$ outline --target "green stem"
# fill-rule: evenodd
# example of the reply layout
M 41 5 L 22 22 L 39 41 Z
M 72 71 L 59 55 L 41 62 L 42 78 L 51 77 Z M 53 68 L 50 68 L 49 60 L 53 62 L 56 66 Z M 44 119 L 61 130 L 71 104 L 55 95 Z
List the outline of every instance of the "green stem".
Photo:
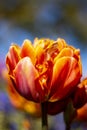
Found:
M 41 104 L 42 116 L 42 130 L 48 130 L 48 126 L 47 113 L 47 104 L 48 103 L 44 102 L 42 103 Z

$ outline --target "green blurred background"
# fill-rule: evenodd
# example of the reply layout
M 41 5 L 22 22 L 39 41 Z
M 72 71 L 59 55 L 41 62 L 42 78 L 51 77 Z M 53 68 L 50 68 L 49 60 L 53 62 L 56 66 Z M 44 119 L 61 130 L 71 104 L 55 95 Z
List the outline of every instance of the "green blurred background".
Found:
M 16 43 L 20 45 L 22 44 L 24 39 L 30 39 L 33 43 L 33 41 L 35 37 L 42 38 L 42 37 L 49 38 L 56 40 L 58 37 L 63 38 L 65 39 L 67 43 L 73 45 L 77 48 L 80 48 L 82 61 L 83 69 L 83 77 L 87 75 L 87 0 L 43 0 L 45 1 L 37 0 L 0 0 L 0 130 L 20 130 L 24 129 L 25 130 L 24 128 L 20 128 L 22 122 L 26 117 L 24 112 L 18 112 L 20 111 L 14 109 L 11 104 L 6 90 L 6 83 L 2 77 L 1 73 L 3 68 L 5 67 L 5 57 L 11 43 Z M 63 120 L 61 114 L 51 118 L 54 123 L 56 119 L 57 125 L 56 123 L 54 128 L 54 126 L 49 129 L 54 130 L 55 130 L 59 128 L 59 130 L 63 130 L 64 128 Z M 79 130 L 83 129 L 86 130 L 87 128 L 87 124 L 83 125 L 77 123 L 76 128 L 74 124 L 74 130 L 78 128 Z

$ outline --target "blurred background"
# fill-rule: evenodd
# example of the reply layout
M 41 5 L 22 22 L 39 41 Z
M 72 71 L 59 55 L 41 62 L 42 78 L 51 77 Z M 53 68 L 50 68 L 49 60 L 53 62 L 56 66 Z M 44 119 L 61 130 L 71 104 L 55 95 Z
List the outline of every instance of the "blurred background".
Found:
M 87 77 L 87 0 L 43 0 L 45 1 L 37 0 L 0 0 L 0 130 L 28 130 L 32 129 L 29 124 L 25 123 L 28 118 L 32 125 L 32 120 L 30 116 L 26 112 L 17 110 L 18 109 L 14 108 L 9 99 L 7 91 L 7 84 L 2 75 L 2 71 L 5 67 L 5 57 L 11 43 L 16 43 L 20 45 L 23 43 L 24 39 L 30 39 L 33 43 L 33 41 L 35 37 L 42 38 L 50 38 L 55 40 L 59 37 L 65 39 L 67 43 L 73 45 L 77 48 L 80 48 L 82 61 L 83 69 L 83 77 Z M 50 121 L 55 122 L 56 120 L 55 127 L 51 125 L 52 127 L 49 129 L 54 130 L 63 130 L 64 128 L 62 113 L 59 114 L 54 117 L 50 117 Z M 78 122 L 72 126 L 72 130 L 87 130 L 87 123 L 85 122 L 81 123 Z M 39 118 L 36 125 L 37 127 L 37 124 L 40 128 L 40 123 Z M 35 119 L 34 118 L 34 123 L 36 123 Z

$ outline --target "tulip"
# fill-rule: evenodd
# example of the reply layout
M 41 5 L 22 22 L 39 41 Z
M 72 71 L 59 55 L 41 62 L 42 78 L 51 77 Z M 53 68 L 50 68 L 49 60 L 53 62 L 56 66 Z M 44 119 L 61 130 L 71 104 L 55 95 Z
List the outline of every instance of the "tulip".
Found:
M 79 82 L 82 75 L 82 68 L 80 56 L 80 50 L 75 48 L 74 47 L 69 45 L 62 39 L 57 39 L 56 41 L 48 39 L 37 39 L 37 37 L 34 41 L 33 46 L 32 44 L 29 40 L 25 40 L 22 45 L 21 47 L 17 45 L 14 44 L 10 46 L 9 50 L 6 56 L 6 64 L 8 69 L 8 73 L 14 87 L 19 94 L 28 100 L 30 100 L 36 102 L 44 102 L 48 101 L 50 102 L 54 102 L 62 100 L 67 97 L 74 91 L 75 87 Z

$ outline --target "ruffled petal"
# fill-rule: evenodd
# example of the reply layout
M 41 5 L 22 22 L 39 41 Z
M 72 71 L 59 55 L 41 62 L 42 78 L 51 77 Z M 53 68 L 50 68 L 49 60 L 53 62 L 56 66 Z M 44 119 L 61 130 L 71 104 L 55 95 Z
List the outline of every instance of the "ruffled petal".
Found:
M 44 62 L 45 58 L 45 53 L 44 49 L 40 46 L 38 45 L 36 49 L 35 47 L 35 52 L 36 64 L 42 64 Z

